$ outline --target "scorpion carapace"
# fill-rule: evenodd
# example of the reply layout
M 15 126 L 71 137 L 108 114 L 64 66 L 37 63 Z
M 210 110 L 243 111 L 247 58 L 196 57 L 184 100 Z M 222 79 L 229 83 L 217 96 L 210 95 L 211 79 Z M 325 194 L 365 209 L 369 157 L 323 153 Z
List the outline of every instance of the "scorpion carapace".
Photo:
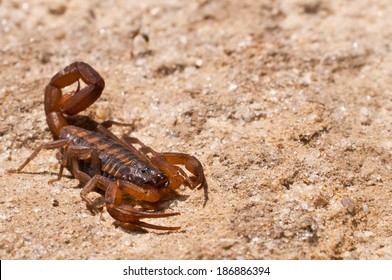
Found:
M 107 212 L 116 220 L 142 227 L 163 230 L 177 230 L 181 227 L 169 227 L 151 224 L 139 220 L 146 218 L 160 218 L 179 215 L 179 212 L 163 213 L 141 211 L 133 207 L 123 199 L 125 195 L 147 202 L 155 202 L 171 190 L 175 190 L 183 184 L 191 188 L 208 189 L 202 165 L 196 157 L 187 154 L 170 152 L 158 153 L 135 138 L 125 135 L 118 139 L 108 128 L 113 124 L 123 124 L 110 121 L 95 125 L 88 129 L 72 122 L 70 117 L 86 109 L 98 99 L 104 89 L 105 83 L 101 76 L 88 64 L 81 62 L 74 62 L 55 75 L 45 89 L 45 97 L 44 102 L 47 122 L 55 140 L 39 146 L 15 172 L 20 172 L 43 149 L 59 149 L 58 157 L 60 164 L 60 168 L 57 178 L 49 181 L 51 183 L 61 179 L 65 167 L 84 185 L 80 196 L 94 214 L 99 212 L 97 208 L 87 195 L 98 187 L 105 192 L 105 200 Z M 62 88 L 71 85 L 76 82 L 78 83 L 76 90 L 66 93 L 62 93 Z M 83 81 L 87 86 L 80 89 L 79 79 Z M 188 175 L 179 165 L 183 165 L 193 176 Z

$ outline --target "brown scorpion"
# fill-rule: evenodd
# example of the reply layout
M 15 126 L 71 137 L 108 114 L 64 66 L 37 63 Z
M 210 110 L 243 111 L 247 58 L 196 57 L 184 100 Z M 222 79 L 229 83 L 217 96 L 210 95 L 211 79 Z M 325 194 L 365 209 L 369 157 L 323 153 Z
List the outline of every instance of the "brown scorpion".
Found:
M 170 152 L 158 153 L 135 138 L 125 135 L 119 138 L 108 129 L 112 124 L 127 125 L 113 121 L 107 121 L 99 124 L 89 119 L 82 121 L 74 116 L 91 105 L 100 97 L 105 85 L 103 78 L 89 65 L 83 62 L 74 62 L 52 77 L 45 89 L 44 98 L 44 104 L 47 123 L 54 137 L 54 141 L 44 144 L 37 148 L 15 172 L 19 172 L 44 149 L 59 149 L 58 157 L 60 166 L 57 178 L 49 181 L 50 184 L 62 178 L 64 168 L 68 169 L 84 186 L 81 192 L 81 197 L 93 213 L 99 213 L 98 209 L 87 195 L 97 188 L 104 191 L 106 208 L 109 214 L 117 221 L 142 227 L 163 230 L 177 230 L 181 227 L 172 227 L 150 224 L 139 220 L 147 218 L 160 218 L 179 215 L 179 212 L 165 213 L 142 211 L 125 202 L 124 196 L 127 195 L 144 202 L 155 202 L 170 191 L 178 188 L 183 184 L 191 188 L 206 189 L 207 185 L 202 165 L 196 157 L 187 154 Z M 66 93 L 62 93 L 62 88 L 77 82 L 76 90 Z M 193 176 L 188 175 L 179 165 L 183 165 Z M 80 79 L 87 85 L 80 90 Z

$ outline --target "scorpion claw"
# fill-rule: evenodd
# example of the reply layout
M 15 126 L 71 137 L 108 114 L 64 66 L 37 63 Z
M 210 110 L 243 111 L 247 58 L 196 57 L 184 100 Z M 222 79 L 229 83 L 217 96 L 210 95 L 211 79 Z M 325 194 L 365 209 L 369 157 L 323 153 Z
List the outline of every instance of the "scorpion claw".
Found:
M 178 230 L 182 227 L 179 226 L 175 227 L 162 226 L 151 224 L 144 222 L 140 221 L 136 221 L 131 223 L 132 224 L 141 227 L 154 229 L 159 230 Z
M 145 212 L 136 210 L 136 209 L 128 205 L 123 205 L 115 207 L 107 207 L 108 213 L 115 219 L 122 222 L 131 224 L 143 227 L 161 230 L 177 230 L 181 227 L 170 227 L 155 225 L 143 222 L 138 219 L 151 218 L 164 218 L 166 217 L 180 215 L 180 212 L 163 213 Z

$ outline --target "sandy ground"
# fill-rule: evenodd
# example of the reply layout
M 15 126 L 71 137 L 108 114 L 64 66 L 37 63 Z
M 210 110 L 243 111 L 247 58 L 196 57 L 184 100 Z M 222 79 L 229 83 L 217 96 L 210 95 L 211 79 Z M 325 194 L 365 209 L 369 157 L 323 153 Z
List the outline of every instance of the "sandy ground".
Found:
M 0 6 L 0 121 L 0 219 L 0 259 L 392 259 L 392 133 L 392 28 L 392 5 L 390 0 L 334 1 L 303 0 L 293 1 L 208 1 L 111 1 L 54 1 L 50 4 L 40 1 L 1 1 Z M 69 175 L 52 186 L 46 183 L 57 175 L 58 165 L 54 151 L 45 151 L 20 174 L 10 174 L 5 171 L 19 166 L 37 146 L 52 139 L 43 113 L 43 89 L 56 72 L 76 60 L 85 61 L 98 70 L 107 82 L 103 96 L 84 113 L 98 121 L 110 119 L 135 123 L 135 129 L 114 128 L 116 134 L 128 133 L 159 151 L 185 152 L 197 156 L 203 164 L 209 185 L 209 199 L 205 205 L 203 191 L 183 189 L 171 198 L 153 206 L 166 212 L 179 211 L 182 215 L 150 222 L 183 227 L 179 232 L 170 232 L 117 227 L 104 209 L 104 221 L 90 213 L 79 195 L 81 185 Z M 93 199 L 104 202 L 99 194 L 92 194 Z

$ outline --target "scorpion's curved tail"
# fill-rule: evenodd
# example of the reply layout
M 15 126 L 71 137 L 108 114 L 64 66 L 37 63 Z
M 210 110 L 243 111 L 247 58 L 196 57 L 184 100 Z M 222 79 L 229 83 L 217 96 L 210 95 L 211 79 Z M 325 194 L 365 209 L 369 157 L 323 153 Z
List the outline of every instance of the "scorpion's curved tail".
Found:
M 83 62 L 74 62 L 53 76 L 48 85 L 46 86 L 45 91 L 44 103 L 47 122 L 49 127 L 52 132 L 55 139 L 58 139 L 61 129 L 69 123 L 64 115 L 74 115 L 86 109 L 98 99 L 104 89 L 105 83 L 103 79 L 98 72 L 94 70 L 91 66 Z M 61 89 L 74 83 L 78 81 L 78 86 L 76 90 L 63 94 Z M 87 86 L 82 89 L 80 89 L 79 79 L 81 79 Z

